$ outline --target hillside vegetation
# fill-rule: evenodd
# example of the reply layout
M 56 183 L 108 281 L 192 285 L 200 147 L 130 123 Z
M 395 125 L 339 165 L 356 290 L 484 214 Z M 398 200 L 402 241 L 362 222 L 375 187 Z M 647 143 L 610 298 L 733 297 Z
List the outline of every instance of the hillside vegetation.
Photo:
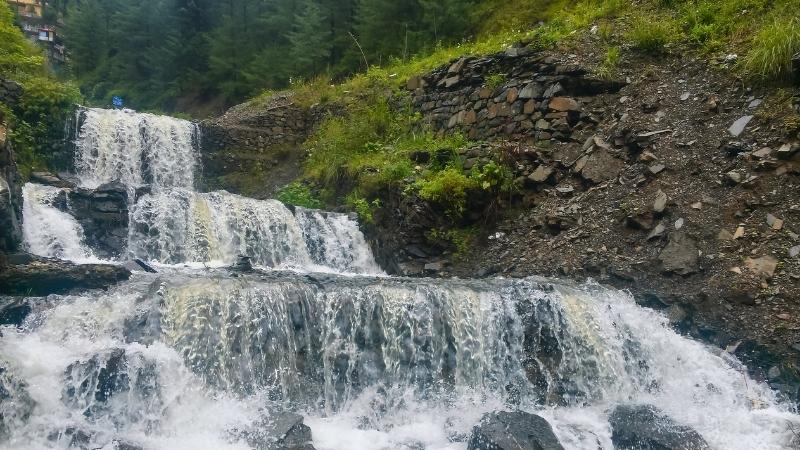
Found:
M 24 176 L 29 174 L 32 169 L 46 167 L 50 162 L 52 136 L 62 136 L 66 118 L 80 98 L 78 90 L 74 85 L 56 80 L 47 69 L 40 49 L 25 39 L 21 31 L 14 23 L 14 16 L 5 1 L 0 7 L 0 79 L 16 82 L 22 88 L 17 99 L 0 99 L 0 123 L 6 123 L 10 127 L 9 135 L 14 143 L 18 164 Z
M 603 58 L 594 70 L 597 77 L 614 78 L 623 53 L 649 55 L 656 59 L 669 54 L 688 54 L 711 60 L 727 61 L 734 74 L 751 83 L 787 84 L 791 82 L 791 57 L 800 50 L 800 0 L 791 0 L 655 1 L 629 2 L 618 0 L 548 1 L 536 0 L 491 0 L 474 5 L 473 14 L 480 18 L 471 26 L 476 38 L 453 46 L 445 46 L 407 58 L 396 58 L 381 66 L 376 66 L 339 84 L 326 73 L 308 81 L 297 81 L 290 87 L 296 102 L 306 106 L 329 102 L 346 105 L 347 115 L 329 118 L 305 144 L 308 154 L 304 177 L 308 185 L 329 203 L 341 203 L 342 199 L 361 212 L 376 204 L 381 190 L 401 184 L 427 198 L 440 200 L 452 211 L 459 211 L 465 189 L 484 188 L 500 196 L 513 187 L 500 170 L 488 175 L 478 172 L 470 176 L 448 172 L 448 163 L 414 168 L 408 154 L 416 150 L 456 149 L 469 143 L 460 135 L 434 136 L 404 104 L 406 79 L 433 69 L 461 56 L 486 54 L 501 50 L 518 41 L 543 49 L 557 47 L 566 53 L 582 44 L 581 37 L 591 33 L 599 38 Z M 267 101 L 275 92 L 268 91 L 252 102 Z M 502 73 L 496 82 L 502 84 Z M 391 108 L 388 98 L 394 98 Z

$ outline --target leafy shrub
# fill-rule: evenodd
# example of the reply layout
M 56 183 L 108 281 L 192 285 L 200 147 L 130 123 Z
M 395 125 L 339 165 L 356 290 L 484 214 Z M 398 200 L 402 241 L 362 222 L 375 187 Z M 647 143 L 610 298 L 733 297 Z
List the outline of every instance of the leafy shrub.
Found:
M 508 166 L 499 164 L 495 161 L 492 161 L 480 167 L 476 167 L 471 171 L 470 176 L 482 190 L 496 194 L 512 192 L 514 185 L 513 173 Z
M 283 187 L 277 194 L 276 198 L 280 201 L 286 204 L 304 207 L 314 209 L 320 209 L 325 205 L 318 199 L 307 185 L 297 181 Z
M 432 241 L 437 241 L 445 243 L 451 246 L 455 250 L 454 259 L 461 259 L 468 255 L 470 249 L 475 239 L 477 232 L 475 228 L 456 228 L 452 229 L 432 229 L 426 233 L 426 238 Z
M 744 59 L 744 68 L 749 74 L 766 80 L 771 79 L 786 79 L 792 75 L 792 56 L 800 51 L 800 19 L 793 17 L 792 18 L 778 19 L 760 30 L 753 42 L 753 46 Z
M 369 224 L 374 222 L 374 212 L 376 209 L 381 207 L 381 202 L 377 199 L 370 201 L 367 199 L 358 195 L 357 193 L 353 192 L 346 198 L 346 203 L 355 210 L 361 222 Z
M 474 179 L 463 174 L 460 169 L 453 167 L 449 167 L 433 174 L 428 178 L 418 180 L 416 184 L 420 197 L 425 200 L 435 202 L 440 204 L 444 207 L 447 214 L 454 218 L 460 218 L 465 211 L 468 191 L 479 187 L 478 182 Z

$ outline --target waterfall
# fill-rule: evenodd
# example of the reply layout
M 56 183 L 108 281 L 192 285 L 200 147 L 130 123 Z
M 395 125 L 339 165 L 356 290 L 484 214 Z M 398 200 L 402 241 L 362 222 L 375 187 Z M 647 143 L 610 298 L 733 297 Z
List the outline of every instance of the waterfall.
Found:
M 472 428 L 485 412 L 522 409 L 547 419 L 565 449 L 613 449 L 610 415 L 617 405 L 653 404 L 678 423 L 695 429 L 714 450 L 782 449 L 796 444 L 800 421 L 793 404 L 753 379 L 732 355 L 677 335 L 661 314 L 638 307 L 629 294 L 588 283 L 580 285 L 540 278 L 467 280 L 387 277 L 378 267 L 356 220 L 349 215 L 285 206 L 276 200 L 256 200 L 224 192 L 196 192 L 192 187 L 197 165 L 196 130 L 189 122 L 130 111 L 84 110 L 75 155 L 82 185 L 88 188 L 119 179 L 130 191 L 127 256 L 157 262 L 157 273 L 139 273 L 109 290 L 24 299 L 31 311 L 20 328 L 0 325 L 0 449 L 214 450 L 274 448 L 260 437 L 288 411 L 301 414 L 311 430 L 315 450 L 465 450 Z M 24 230 L 28 250 L 41 255 L 82 261 L 94 258 L 79 222 L 69 214 L 69 190 L 29 184 L 24 187 Z M 246 254 L 263 270 L 232 273 L 224 267 Z
M 196 147 L 198 131 L 196 125 L 191 122 L 170 117 L 139 113 L 129 110 L 114 110 L 88 108 L 78 111 L 80 116 L 77 121 L 80 125 L 76 141 L 76 168 L 83 186 L 93 188 L 107 182 L 119 181 L 131 188 L 150 184 L 154 189 L 189 188 L 193 186 L 195 170 L 197 166 Z
M 36 255 L 79 261 L 90 261 L 95 259 L 91 250 L 85 243 L 83 228 L 74 217 L 58 208 L 57 203 L 61 202 L 66 209 L 66 197 L 63 189 L 31 183 L 27 183 L 23 188 L 23 234 L 28 251 Z
M 661 315 L 639 308 L 628 295 L 592 285 L 574 286 L 539 280 L 422 280 L 280 273 L 233 278 L 203 271 L 176 271 L 161 276 L 144 274 L 110 292 L 38 300 L 22 331 L 4 328 L 0 351 L 11 373 L 28 382 L 26 392 L 37 406 L 29 420 L 16 426 L 6 449 L 61 448 L 80 430 L 87 440 L 86 448 L 104 448 L 115 440 L 135 442 L 147 449 L 219 449 L 250 448 L 236 433 L 260 418 L 289 408 L 305 413 L 318 449 L 465 449 L 465 437 L 484 411 L 512 408 L 536 412 L 549 420 L 566 448 L 612 448 L 607 417 L 614 405 L 635 402 L 654 404 L 677 420 L 694 428 L 716 449 L 784 449 L 793 435 L 787 424 L 798 423 L 798 417 L 765 386 L 749 379 L 735 359 L 673 333 Z

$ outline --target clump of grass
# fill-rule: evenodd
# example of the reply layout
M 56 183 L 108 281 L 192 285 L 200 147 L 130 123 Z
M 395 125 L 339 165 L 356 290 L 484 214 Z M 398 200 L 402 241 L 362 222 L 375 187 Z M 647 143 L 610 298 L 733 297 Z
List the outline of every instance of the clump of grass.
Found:
M 634 22 L 628 34 L 628 38 L 631 42 L 634 48 L 649 54 L 659 54 L 665 52 L 667 45 L 673 40 L 675 32 L 671 22 L 668 20 L 657 22 L 640 18 Z
M 463 260 L 469 253 L 478 233 L 476 228 L 468 228 L 438 229 L 430 229 L 426 234 L 426 238 L 431 241 L 443 243 L 453 248 L 454 252 L 454 259 L 459 260 Z
M 494 90 L 500 87 L 506 82 L 507 78 L 505 74 L 499 73 L 494 73 L 487 75 L 484 79 L 484 84 L 488 89 Z
M 610 80 L 616 75 L 621 57 L 621 53 L 619 47 L 609 47 L 606 52 L 605 58 L 596 71 L 598 76 L 603 79 Z
M 786 19 L 778 19 L 762 28 L 753 41 L 752 47 L 743 60 L 743 65 L 746 72 L 755 77 L 765 80 L 786 80 L 792 75 L 792 57 L 800 51 L 800 19 L 793 17 Z

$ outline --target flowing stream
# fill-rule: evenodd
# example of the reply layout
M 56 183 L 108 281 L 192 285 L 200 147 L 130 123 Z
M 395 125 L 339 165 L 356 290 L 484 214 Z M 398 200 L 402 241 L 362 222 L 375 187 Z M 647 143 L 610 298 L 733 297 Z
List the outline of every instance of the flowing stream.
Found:
M 608 415 L 616 405 L 653 404 L 679 423 L 693 427 L 715 449 L 788 449 L 800 424 L 794 408 L 763 384 L 748 378 L 745 370 L 731 355 L 675 334 L 661 314 L 638 307 L 628 294 L 589 283 L 580 285 L 543 279 L 434 280 L 386 277 L 376 264 L 355 220 L 347 215 L 297 208 L 291 211 L 279 202 L 254 200 L 223 192 L 195 193 L 196 130 L 190 122 L 125 111 L 86 110 L 78 136 L 76 155 L 79 179 L 88 188 L 119 179 L 133 194 L 147 187 L 131 206 L 127 256 L 153 261 L 159 273 L 136 272 L 130 280 L 106 291 L 32 299 L 33 310 L 22 328 L 0 327 L 0 391 L 13 401 L 1 403 L 0 448 L 27 450 L 55 448 L 177 450 L 269 449 L 271 444 L 252 440 L 253 431 L 290 410 L 304 416 L 317 450 L 465 450 L 471 430 L 486 411 L 523 410 L 546 417 L 566 449 L 613 449 Z M 79 222 L 63 210 L 62 189 L 29 184 L 25 187 L 24 226 L 28 249 L 34 253 L 83 262 L 94 258 Z M 225 267 L 241 255 L 249 255 L 261 271 L 234 274 Z

